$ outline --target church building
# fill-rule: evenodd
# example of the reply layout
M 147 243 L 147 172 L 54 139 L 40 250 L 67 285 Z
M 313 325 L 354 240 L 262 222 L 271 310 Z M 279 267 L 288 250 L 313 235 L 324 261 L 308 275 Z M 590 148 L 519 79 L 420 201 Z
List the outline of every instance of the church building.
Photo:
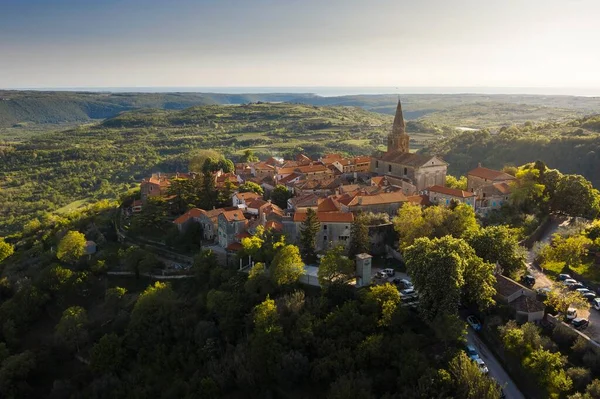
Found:
M 434 156 L 427 156 L 410 152 L 409 145 L 409 135 L 405 133 L 406 126 L 403 116 L 401 104 L 399 99 L 392 130 L 388 136 L 387 150 L 382 156 L 373 158 L 371 164 L 371 172 L 381 175 L 385 175 L 387 179 L 391 184 L 399 186 L 406 195 L 418 194 L 432 186 L 445 186 L 448 164 L 438 157 Z

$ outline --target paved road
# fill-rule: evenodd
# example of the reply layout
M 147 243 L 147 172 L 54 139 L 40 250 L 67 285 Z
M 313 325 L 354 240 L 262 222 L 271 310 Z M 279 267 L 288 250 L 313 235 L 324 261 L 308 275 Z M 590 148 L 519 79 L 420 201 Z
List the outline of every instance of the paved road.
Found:
M 533 288 L 537 289 L 538 288 L 552 287 L 553 281 L 546 276 L 539 268 L 533 265 L 534 260 L 535 256 L 531 249 L 527 254 L 527 269 L 529 274 L 533 275 L 536 280 L 536 282 Z M 544 235 L 539 241 L 543 243 L 549 243 L 552 237 L 557 231 L 560 227 L 568 226 L 570 222 L 570 218 L 561 218 L 552 221 Z
M 499 382 L 503 389 L 507 399 L 523 399 L 525 398 L 490 350 L 488 348 L 473 331 L 470 326 L 468 327 L 467 342 L 475 347 L 487 366 L 489 371 L 489 375 Z

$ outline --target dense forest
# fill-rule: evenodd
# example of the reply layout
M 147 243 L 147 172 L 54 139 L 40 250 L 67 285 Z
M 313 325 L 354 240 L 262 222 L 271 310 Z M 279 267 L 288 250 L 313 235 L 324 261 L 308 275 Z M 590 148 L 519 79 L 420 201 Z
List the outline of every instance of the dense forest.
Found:
M 466 132 L 438 141 L 431 141 L 425 152 L 441 155 L 449 164 L 449 173 L 462 176 L 479 163 L 491 168 L 501 168 L 506 165 L 518 165 L 531 161 L 533 156 L 553 168 L 557 168 L 566 173 L 582 174 L 591 181 L 596 187 L 600 187 L 600 116 L 591 116 L 566 122 L 528 123 L 503 128 L 493 132 L 486 130 Z

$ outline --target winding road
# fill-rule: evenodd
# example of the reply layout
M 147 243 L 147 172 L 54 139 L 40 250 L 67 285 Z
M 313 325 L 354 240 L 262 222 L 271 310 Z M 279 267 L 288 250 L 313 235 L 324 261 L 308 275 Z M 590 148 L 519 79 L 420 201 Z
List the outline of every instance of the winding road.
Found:
M 489 349 L 479 338 L 469 326 L 467 333 L 467 343 L 474 346 L 477 350 L 481 359 L 484 361 L 489 371 L 489 375 L 495 379 L 502 387 L 507 399 L 524 399 L 525 397 L 520 391 L 516 385 L 506 372 L 493 354 Z

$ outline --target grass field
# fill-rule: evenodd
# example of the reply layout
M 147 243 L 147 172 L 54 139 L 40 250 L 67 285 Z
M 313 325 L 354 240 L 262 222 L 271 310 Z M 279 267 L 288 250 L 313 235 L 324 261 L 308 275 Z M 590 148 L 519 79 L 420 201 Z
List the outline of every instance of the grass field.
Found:
M 82 208 L 89 204 L 92 201 L 89 199 L 80 199 L 82 200 L 77 200 L 72 202 L 67 205 L 60 208 L 55 211 L 58 214 L 67 214 Z

